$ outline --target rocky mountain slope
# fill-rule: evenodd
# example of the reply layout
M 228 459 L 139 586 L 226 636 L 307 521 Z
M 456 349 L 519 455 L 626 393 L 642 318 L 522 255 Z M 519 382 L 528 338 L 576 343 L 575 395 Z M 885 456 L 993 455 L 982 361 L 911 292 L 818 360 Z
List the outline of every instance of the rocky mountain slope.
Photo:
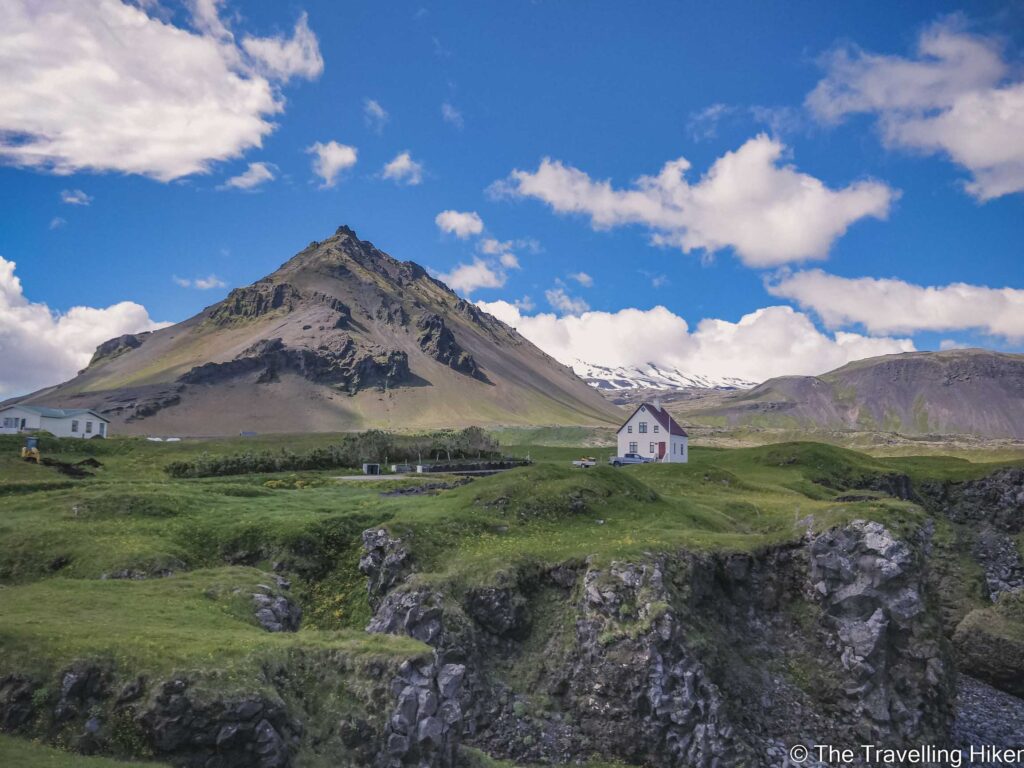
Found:
M 562 366 L 503 323 L 459 297 L 415 263 L 396 261 L 344 226 L 324 242 L 314 242 L 272 274 L 231 294 L 188 320 L 154 332 L 113 339 L 99 346 L 89 366 L 71 381 L 23 398 L 27 403 L 94 408 L 115 421 L 113 432 L 207 435 L 241 431 L 326 431 L 374 426 L 395 428 L 457 426 L 471 424 L 614 424 L 618 410 Z
M 876 430 L 911 434 L 972 434 L 989 437 L 1024 438 L 1024 355 L 970 349 L 939 352 L 915 352 L 871 358 L 854 362 L 821 376 L 790 376 L 771 379 L 748 391 L 688 405 L 683 401 L 674 409 L 683 419 L 714 424 L 774 427 Z

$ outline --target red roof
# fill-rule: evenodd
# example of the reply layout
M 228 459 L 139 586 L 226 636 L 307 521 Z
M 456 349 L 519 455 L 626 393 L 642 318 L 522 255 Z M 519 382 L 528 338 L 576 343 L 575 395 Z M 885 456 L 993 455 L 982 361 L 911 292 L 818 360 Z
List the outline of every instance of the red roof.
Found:
M 667 410 L 648 402 L 645 402 L 640 404 L 634 412 L 625 421 L 617 432 L 621 432 L 628 422 L 642 409 L 646 408 L 662 427 L 672 435 L 688 437 L 687 433 L 674 419 Z

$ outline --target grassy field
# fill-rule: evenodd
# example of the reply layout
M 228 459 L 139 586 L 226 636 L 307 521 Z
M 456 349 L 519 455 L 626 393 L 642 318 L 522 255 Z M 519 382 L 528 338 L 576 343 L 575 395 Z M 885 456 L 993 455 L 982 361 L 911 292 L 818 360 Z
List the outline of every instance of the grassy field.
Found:
M 152 762 L 119 761 L 102 757 L 89 757 L 60 750 L 25 739 L 11 737 L 0 734 L 0 765 L 9 768 L 169 768 L 165 764 Z
M 365 578 L 358 572 L 362 530 L 383 524 L 407 543 L 417 563 L 417 579 L 459 591 L 474 585 L 499 583 L 512 569 L 587 558 L 599 563 L 655 551 L 755 549 L 858 518 L 881 520 L 897 530 L 920 521 L 926 512 L 916 505 L 873 492 L 847 493 L 879 475 L 906 474 L 913 480 L 964 480 L 985 475 L 1000 465 L 942 456 L 880 458 L 821 443 L 798 442 L 738 449 L 692 447 L 690 464 L 573 469 L 569 461 L 582 455 L 608 456 L 602 430 L 506 430 L 499 435 L 506 453 L 531 456 L 533 465 L 437 492 L 413 495 L 382 495 L 388 491 L 446 477 L 343 483 L 340 469 L 173 480 L 163 469 L 171 462 L 257 450 L 305 451 L 331 444 L 332 435 L 285 436 L 163 443 L 124 438 L 88 442 L 44 441 L 44 455 L 68 463 L 96 459 L 91 476 L 73 481 L 52 468 L 19 461 L 16 440 L 0 437 L 0 672 L 29 671 L 44 676 L 82 659 L 101 661 L 124 676 L 144 674 L 159 679 L 183 671 L 219 687 L 257 688 L 264 685 L 262 671 L 293 654 L 340 654 L 352 659 L 421 657 L 427 647 L 406 638 L 365 634 L 368 615 Z M 269 634 L 253 618 L 251 594 L 272 583 L 275 566 L 285 569 L 304 611 L 303 628 L 297 633 Z M 64 755 L 10 740 L 0 743 L 0 764 L 61 766 Z M 985 606 L 980 591 L 965 588 L 954 608 L 960 614 Z M 937 541 L 956 542 L 956 530 L 940 521 Z M 15 748 L 33 753 L 19 762 L 2 759 Z M 965 567 L 951 572 L 953 579 L 980 578 Z

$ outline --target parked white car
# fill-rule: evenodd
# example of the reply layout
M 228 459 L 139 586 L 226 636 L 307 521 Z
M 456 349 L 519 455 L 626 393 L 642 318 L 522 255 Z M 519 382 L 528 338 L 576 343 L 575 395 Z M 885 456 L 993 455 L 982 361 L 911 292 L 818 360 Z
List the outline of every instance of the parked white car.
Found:
M 637 464 L 652 463 L 656 460 L 651 457 L 645 457 L 637 453 L 627 453 L 621 456 L 614 456 L 609 458 L 609 464 L 616 467 L 629 464 Z

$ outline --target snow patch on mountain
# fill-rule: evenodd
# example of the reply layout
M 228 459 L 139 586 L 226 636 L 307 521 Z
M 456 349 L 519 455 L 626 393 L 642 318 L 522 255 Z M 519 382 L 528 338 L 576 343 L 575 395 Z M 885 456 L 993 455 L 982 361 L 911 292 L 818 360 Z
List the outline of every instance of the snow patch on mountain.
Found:
M 574 372 L 591 386 L 600 390 L 611 391 L 639 389 L 674 390 L 685 388 L 699 388 L 725 390 L 748 389 L 754 387 L 757 383 L 733 377 L 715 377 L 686 373 L 674 368 L 659 366 L 653 363 L 647 363 L 641 366 L 603 366 L 576 360 L 572 367 Z

